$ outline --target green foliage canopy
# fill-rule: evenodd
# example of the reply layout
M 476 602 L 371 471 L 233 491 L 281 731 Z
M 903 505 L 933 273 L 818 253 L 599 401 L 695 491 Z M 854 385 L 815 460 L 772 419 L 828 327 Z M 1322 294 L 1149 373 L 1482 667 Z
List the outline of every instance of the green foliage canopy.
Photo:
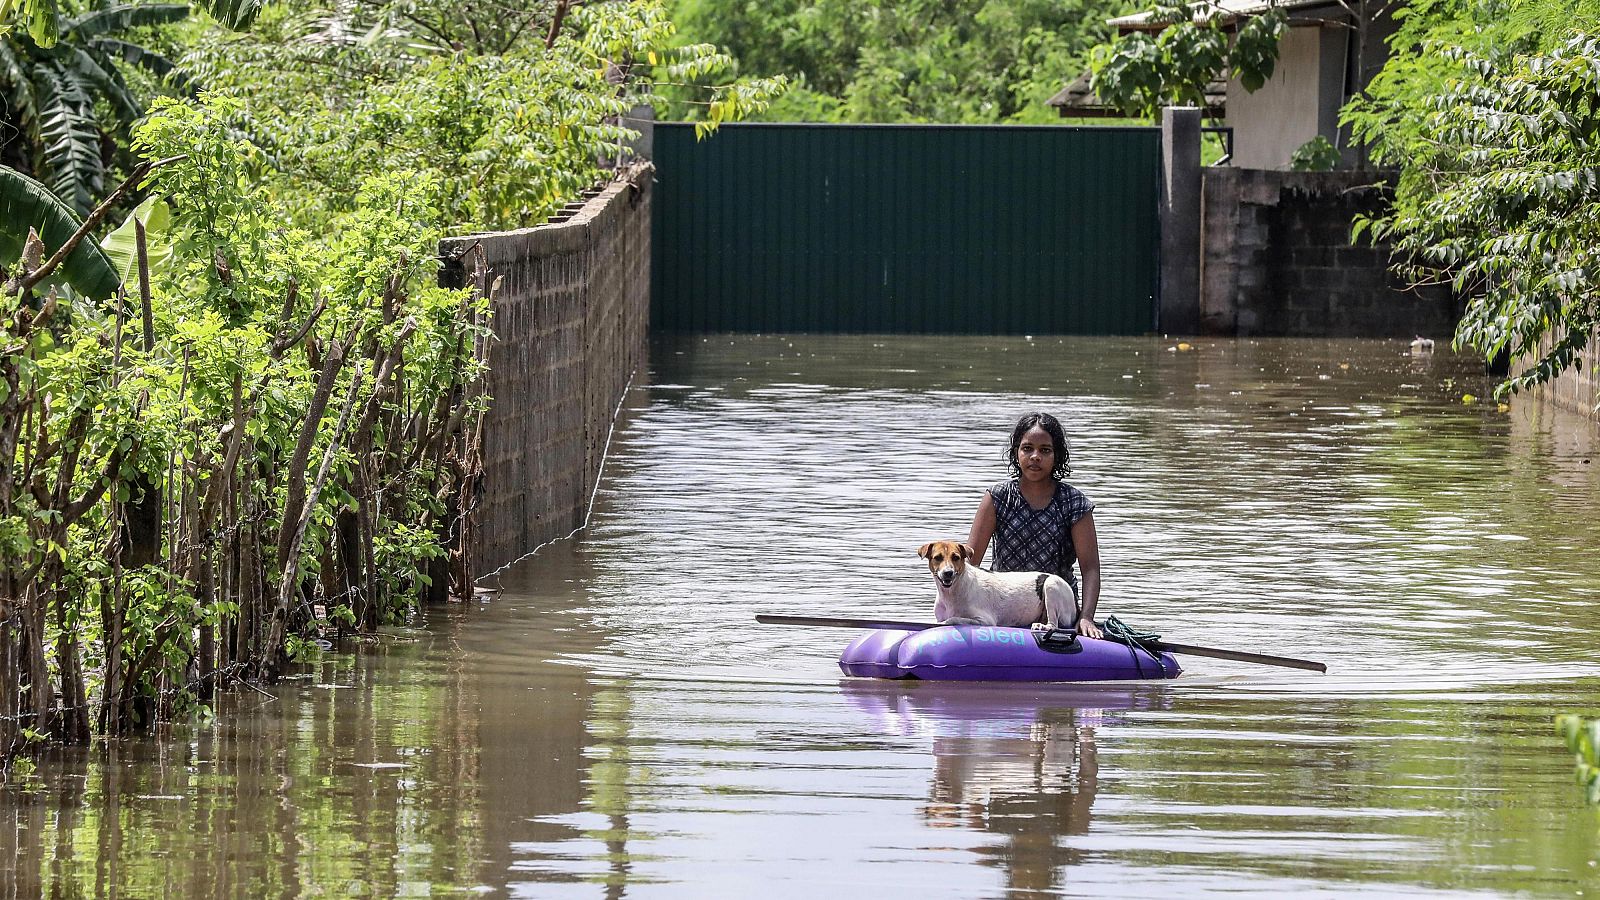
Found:
M 33 43 L 43 49 L 51 49 L 62 38 L 64 30 L 72 27 L 72 0 L 0 0 L 0 37 L 11 37 L 20 31 Z M 199 6 L 227 28 L 244 29 L 250 26 L 263 7 L 265 0 L 200 0 Z M 97 7 L 95 12 L 119 15 L 119 7 Z
M 1600 92 L 1600 42 L 1588 33 L 1600 17 L 1597 4 L 1528 0 L 1509 4 L 1476 0 L 1424 0 L 1411 6 L 1392 42 L 1395 55 L 1364 96 L 1352 102 L 1342 116 L 1378 161 L 1399 167 L 1401 174 L 1391 215 L 1357 222 L 1357 232 L 1394 241 L 1397 271 L 1416 282 L 1448 282 L 1468 301 L 1455 340 L 1490 357 L 1506 354 L 1521 366 L 1500 388 L 1500 395 L 1549 380 L 1575 363 L 1600 321 L 1600 250 L 1600 111 L 1593 100 Z
M 732 60 L 705 44 L 674 45 L 675 28 L 659 1 L 575 6 L 549 49 L 529 30 L 504 53 L 475 53 L 459 47 L 443 24 L 419 25 L 416 4 L 351 9 L 345 15 L 288 6 L 272 9 L 249 35 L 211 34 L 185 61 L 206 83 L 245 100 L 232 125 L 254 139 L 272 162 L 267 176 L 279 180 L 277 192 L 295 207 L 296 221 L 312 222 L 345 209 L 365 178 L 396 169 L 425 172 L 439 184 L 441 222 L 457 232 L 535 225 L 601 177 L 600 160 L 617 157 L 632 133 L 616 121 L 632 108 L 655 98 L 650 72 L 659 69 L 671 78 L 710 78 L 729 69 Z M 775 77 L 710 85 L 706 108 L 712 124 L 760 110 L 786 87 L 786 78 Z M 449 20 L 442 11 L 426 20 Z
M 1230 37 L 1211 3 L 1180 2 L 1155 6 L 1151 21 L 1165 25 L 1155 36 L 1138 30 L 1095 46 L 1091 53 L 1093 77 L 1090 85 L 1097 96 L 1128 115 L 1152 118 L 1166 105 L 1206 106 L 1205 87 L 1220 75 L 1232 75 L 1250 92 L 1260 89 L 1275 69 L 1279 41 L 1288 23 L 1282 8 L 1270 7 L 1261 14 L 1245 18 Z
M 1054 121 L 1057 114 L 1043 102 L 1082 71 L 1088 48 L 1109 35 L 1105 20 L 1129 8 L 1127 0 L 990 0 L 970 6 L 929 0 L 823 0 L 819 2 L 736 0 L 675 0 L 672 14 L 687 35 L 727 49 L 747 74 L 793 74 L 797 85 L 762 116 L 774 120 L 860 122 L 951 122 Z M 671 118 L 698 119 L 705 115 L 693 92 L 680 89 L 664 91 L 671 101 L 666 112 Z

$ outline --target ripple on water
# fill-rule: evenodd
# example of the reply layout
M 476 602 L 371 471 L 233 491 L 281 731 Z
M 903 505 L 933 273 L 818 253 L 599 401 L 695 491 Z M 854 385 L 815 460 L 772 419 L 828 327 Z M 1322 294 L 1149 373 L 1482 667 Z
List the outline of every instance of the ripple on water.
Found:
M 1591 473 L 1545 455 L 1546 426 L 1459 404 L 1470 361 L 1405 359 L 1381 342 L 1227 342 L 1160 359 L 1148 342 L 1086 342 L 1030 356 L 927 342 L 873 344 L 854 364 L 850 339 L 812 339 L 804 385 L 728 376 L 767 344 L 754 337 L 668 361 L 657 376 L 701 386 L 691 402 L 644 395 L 601 497 L 584 557 L 593 577 L 574 605 L 601 633 L 629 636 L 560 661 L 630 686 L 631 760 L 681 788 L 716 785 L 718 803 L 652 781 L 653 819 L 693 833 L 721 817 L 859 816 L 870 826 L 849 829 L 875 878 L 918 858 L 947 877 L 934 896 L 971 890 L 946 854 L 1004 868 L 1009 886 L 1158 895 L 1207 891 L 1336 894 L 1364 885 L 1397 895 L 1451 895 L 1593 883 L 1586 856 L 1544 857 L 1544 875 L 1510 857 L 1566 818 L 1549 806 L 1540 826 L 1487 812 L 1538 784 L 1561 806 L 1561 754 L 1546 745 L 1550 710 L 1591 702 L 1600 668 L 1589 649 L 1600 585 L 1596 517 L 1553 514 L 1558 509 L 1594 510 L 1600 491 Z M 1180 680 L 1132 687 L 904 685 L 840 679 L 835 662 L 847 632 L 754 627 L 753 613 L 925 617 L 933 595 L 913 548 L 931 538 L 963 535 L 983 486 L 1004 476 L 999 447 L 1016 414 L 1043 405 L 1068 422 L 1075 483 L 1095 500 L 1107 584 L 1101 611 L 1155 627 L 1177 641 L 1318 658 L 1331 665 L 1327 676 L 1191 657 Z M 931 844 L 889 820 L 908 803 L 941 837 Z M 682 859 L 660 858 L 644 867 L 669 882 L 686 877 Z M 837 856 L 786 853 L 773 882 L 792 868 Z M 728 866 L 774 858 L 732 846 Z M 1046 390 L 1012 384 L 1017 365 Z M 866 867 L 845 865 L 845 883 L 861 884 Z M 1474 774 L 1495 759 L 1496 777 Z

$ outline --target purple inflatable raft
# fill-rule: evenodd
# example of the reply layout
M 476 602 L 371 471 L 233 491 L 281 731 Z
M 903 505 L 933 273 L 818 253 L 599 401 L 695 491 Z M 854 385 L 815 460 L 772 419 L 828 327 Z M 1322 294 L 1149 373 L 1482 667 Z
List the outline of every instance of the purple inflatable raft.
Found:
M 850 643 L 840 656 L 840 667 L 846 675 L 880 678 L 955 681 L 1045 681 L 1068 682 L 1176 678 L 1182 670 L 1169 652 L 1153 655 L 1146 650 L 1111 641 L 1081 638 L 1065 645 L 1045 644 L 1028 628 L 956 625 L 934 627 L 919 631 L 872 629 Z

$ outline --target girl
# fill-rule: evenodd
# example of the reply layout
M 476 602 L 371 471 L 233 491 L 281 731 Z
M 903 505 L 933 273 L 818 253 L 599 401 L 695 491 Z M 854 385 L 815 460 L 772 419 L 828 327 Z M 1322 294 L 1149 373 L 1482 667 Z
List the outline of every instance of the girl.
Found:
M 1014 427 L 1006 457 L 1012 478 L 989 487 L 975 515 L 967 541 L 973 552 L 972 564 L 981 564 L 992 537 L 995 544 L 993 571 L 1033 571 L 1057 574 L 1069 583 L 1080 601 L 1079 634 L 1096 639 L 1103 635 L 1093 620 L 1100 588 L 1100 570 L 1097 540 L 1092 514 L 1094 504 L 1081 492 L 1060 480 L 1068 474 L 1069 462 L 1064 431 L 1056 418 L 1043 412 L 1024 415 Z M 1082 564 L 1082 590 L 1073 570 L 1075 562 Z

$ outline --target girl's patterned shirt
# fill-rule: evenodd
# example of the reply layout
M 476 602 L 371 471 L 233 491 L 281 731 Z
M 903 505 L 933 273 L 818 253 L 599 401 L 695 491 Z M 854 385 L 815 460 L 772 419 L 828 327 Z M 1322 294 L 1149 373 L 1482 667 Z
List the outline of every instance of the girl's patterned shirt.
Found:
M 1036 571 L 1056 574 L 1069 582 L 1077 593 L 1078 584 L 1074 571 L 1076 555 L 1071 536 L 1071 526 L 1094 509 L 1094 503 L 1079 490 L 1063 482 L 1057 482 L 1054 496 L 1043 509 L 1033 510 L 1022 493 L 1016 478 L 994 484 L 988 491 L 995 507 L 996 523 L 993 539 L 992 567 L 994 571 Z

